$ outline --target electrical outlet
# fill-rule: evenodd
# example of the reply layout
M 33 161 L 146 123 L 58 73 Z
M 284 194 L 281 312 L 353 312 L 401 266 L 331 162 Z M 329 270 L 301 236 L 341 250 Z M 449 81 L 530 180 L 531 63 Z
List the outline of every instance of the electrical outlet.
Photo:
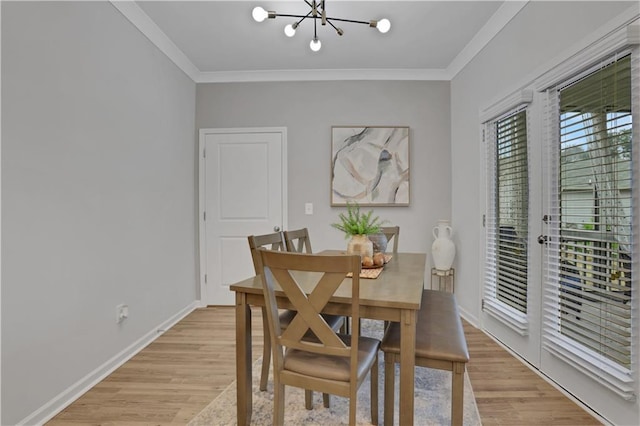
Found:
M 311 203 L 305 203 L 305 214 L 308 215 L 312 215 L 313 213 L 313 204 Z
M 124 304 L 121 304 L 116 306 L 116 322 L 119 323 L 123 322 L 129 316 L 129 312 L 128 305 Z

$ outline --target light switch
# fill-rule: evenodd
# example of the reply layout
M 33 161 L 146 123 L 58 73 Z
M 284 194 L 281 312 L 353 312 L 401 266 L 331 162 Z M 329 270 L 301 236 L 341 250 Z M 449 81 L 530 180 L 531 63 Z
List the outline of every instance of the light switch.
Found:
M 312 215 L 313 213 L 313 204 L 311 203 L 305 203 L 305 214 L 308 215 Z

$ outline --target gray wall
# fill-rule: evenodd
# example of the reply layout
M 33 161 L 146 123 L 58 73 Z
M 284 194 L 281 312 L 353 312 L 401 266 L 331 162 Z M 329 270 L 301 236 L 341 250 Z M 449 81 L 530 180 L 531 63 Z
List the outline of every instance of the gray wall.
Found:
M 481 173 L 484 155 L 481 144 L 479 111 L 495 101 L 528 83 L 537 76 L 532 73 L 559 56 L 588 36 L 605 23 L 629 9 L 633 2 L 535 2 L 531 1 L 519 13 L 451 82 L 451 104 L 452 196 L 453 227 L 457 227 L 456 290 L 461 308 L 473 320 L 479 319 L 482 286 L 480 275 L 482 252 L 481 242 L 482 220 L 481 200 L 484 195 L 477 180 Z
M 345 208 L 330 207 L 330 189 L 331 125 L 337 125 L 394 125 L 410 127 L 410 146 L 411 202 L 409 207 L 374 207 L 375 213 L 392 224 L 401 225 L 400 247 L 402 251 L 426 251 L 433 241 L 431 230 L 439 219 L 450 219 L 450 155 L 449 82 L 438 82 L 349 81 L 345 82 L 310 82 L 197 84 L 196 128 L 285 126 L 288 130 L 288 225 L 290 229 L 308 226 L 314 251 L 346 246 L 344 235 L 330 226 Z M 304 202 L 314 203 L 314 214 L 310 216 L 304 214 Z
M 2 420 L 5 425 L 21 420 L 196 299 L 196 135 L 199 128 L 285 126 L 288 130 L 288 228 L 309 226 L 315 250 L 346 245 L 343 235 L 329 226 L 343 209 L 328 206 L 331 125 L 402 125 L 411 127 L 411 207 L 375 207 L 376 214 L 402 227 L 400 246 L 402 251 L 429 251 L 432 241 L 431 230 L 438 220 L 451 218 L 458 250 L 456 290 L 462 309 L 473 317 L 479 317 L 480 291 L 480 201 L 478 177 L 482 166 L 479 136 L 478 109 L 518 86 L 529 72 L 564 51 L 630 5 L 598 2 L 574 3 L 531 2 L 452 82 L 396 82 L 374 81 L 204 84 L 196 86 L 107 2 L 14 3 L 2 2 Z M 131 317 L 119 327 L 115 322 L 115 305 L 129 303 Z M 314 216 L 303 214 L 306 201 L 314 203 Z
M 2 424 L 15 424 L 194 301 L 196 285 L 195 200 L 195 84 L 163 55 L 108 2 L 2 3 Z M 115 305 L 127 302 L 131 317 L 119 326 L 115 322 Z

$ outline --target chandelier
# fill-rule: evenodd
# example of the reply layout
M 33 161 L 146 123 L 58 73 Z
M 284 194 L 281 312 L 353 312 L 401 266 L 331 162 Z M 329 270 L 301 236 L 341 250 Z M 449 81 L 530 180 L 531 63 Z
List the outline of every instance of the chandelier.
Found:
M 321 47 L 321 42 L 317 36 L 317 23 L 319 19 L 322 26 L 331 25 L 340 37 L 345 33 L 341 28 L 336 26 L 334 23 L 342 22 L 362 24 L 368 25 L 372 28 L 377 28 L 381 33 L 385 33 L 389 31 L 391 25 L 388 19 L 365 21 L 331 17 L 327 16 L 326 11 L 325 0 L 315 1 L 302 0 L 310 7 L 310 11 L 306 15 L 284 14 L 273 11 L 268 11 L 259 6 L 254 8 L 252 14 L 255 21 L 262 22 L 267 18 L 274 19 L 277 17 L 300 18 L 296 22 L 286 25 L 284 29 L 285 36 L 293 37 L 299 25 L 307 18 L 313 19 L 314 27 L 314 34 L 313 38 L 310 42 L 310 49 L 315 52 L 319 51 Z

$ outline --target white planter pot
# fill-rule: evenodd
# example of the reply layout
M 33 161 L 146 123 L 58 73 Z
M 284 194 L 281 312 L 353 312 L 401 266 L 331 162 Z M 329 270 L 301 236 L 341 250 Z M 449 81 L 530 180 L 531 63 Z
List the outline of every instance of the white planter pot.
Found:
M 432 245 L 432 255 L 434 267 L 439 270 L 448 270 L 452 267 L 455 256 L 456 248 L 451 238 L 452 236 L 452 229 L 449 225 L 449 221 L 445 220 L 439 220 L 437 226 L 433 228 L 433 235 L 435 239 Z
M 373 244 L 369 239 L 367 235 L 353 235 L 348 243 L 347 250 L 347 254 L 359 254 L 362 258 L 367 257 L 373 257 Z

